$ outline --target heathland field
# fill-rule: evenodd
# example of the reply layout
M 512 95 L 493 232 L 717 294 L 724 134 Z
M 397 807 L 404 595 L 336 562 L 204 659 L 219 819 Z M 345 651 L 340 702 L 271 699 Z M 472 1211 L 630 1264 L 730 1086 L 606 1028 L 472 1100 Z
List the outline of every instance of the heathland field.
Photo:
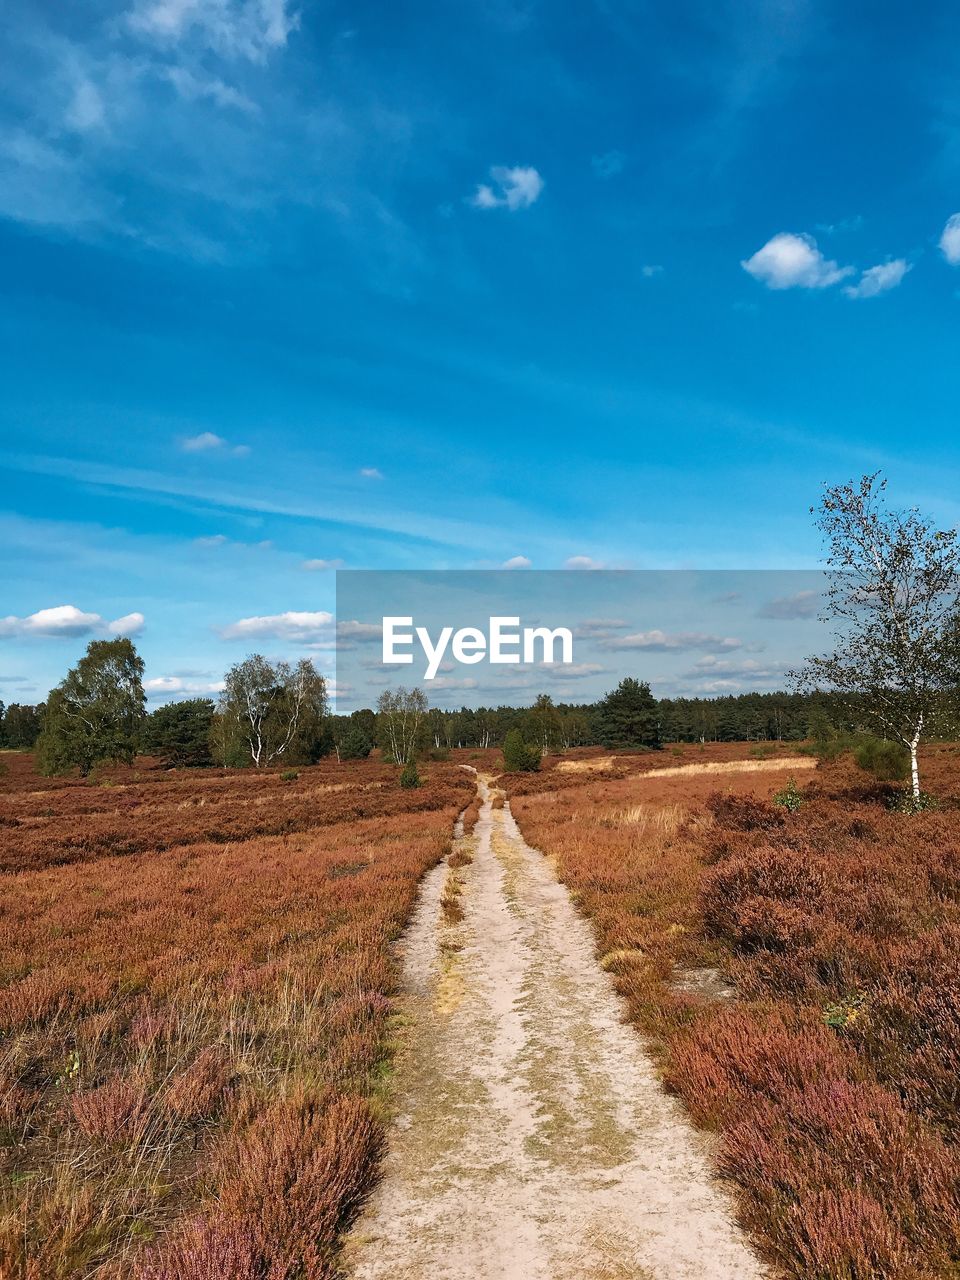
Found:
M 617 1247 L 617 1277 L 771 1274 L 830 1280 L 955 1277 L 960 1261 L 960 1010 L 960 747 L 931 746 L 922 763 L 938 810 L 908 815 L 887 807 L 887 791 L 844 759 L 822 764 L 785 746 L 730 744 L 626 756 L 589 751 L 548 758 L 539 773 L 504 775 L 499 751 L 465 752 L 423 766 L 424 786 L 402 791 L 395 768 L 374 760 L 279 771 L 109 769 L 92 781 L 39 779 L 28 756 L 5 754 L 0 782 L 0 1275 L 11 1280 L 318 1280 L 338 1274 L 340 1239 L 385 1168 L 384 1178 L 341 1263 L 347 1271 L 387 1279 L 398 1255 L 410 1280 L 504 1275 L 501 1252 L 443 1258 L 470 1230 L 451 1192 L 494 1185 L 510 1212 L 498 1219 L 542 1276 L 588 1275 L 577 1248 Z M 642 1201 L 672 1171 L 679 1190 L 653 1273 L 630 1248 L 630 1219 L 648 1235 Z M 412 1212 L 437 1223 L 429 1274 L 375 1232 L 409 1233 Z M 760 1261 L 689 1270 L 707 1204 L 716 1260 L 752 1248 Z M 488 1107 L 502 1141 L 467 1151 L 467 1137 L 483 1131 Z M 589 1184 L 594 1217 L 559 1220 Z M 606 1016 L 614 987 L 636 1032 Z M 680 1103 L 657 1102 L 657 1073 Z M 599 1006 L 599 1033 L 577 1037 Z M 573 925 L 560 878 L 585 923 Z M 394 946 L 414 913 L 406 950 Z

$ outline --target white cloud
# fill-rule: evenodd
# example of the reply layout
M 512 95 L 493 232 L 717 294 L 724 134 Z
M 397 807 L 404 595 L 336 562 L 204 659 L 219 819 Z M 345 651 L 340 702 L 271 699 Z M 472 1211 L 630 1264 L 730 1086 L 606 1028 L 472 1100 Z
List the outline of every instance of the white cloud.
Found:
M 939 247 L 947 262 L 953 266 L 960 266 L 960 213 L 955 213 L 947 220 L 939 241 Z
M 570 570 L 599 570 L 607 567 L 605 563 L 597 561 L 586 555 L 577 555 L 568 558 L 564 563 L 564 568 Z
M 181 440 L 181 448 L 186 452 L 198 453 L 203 452 L 226 452 L 239 457 L 248 455 L 250 451 L 249 445 L 232 445 L 224 438 L 210 431 L 204 431 L 195 436 L 186 437 Z
M 118 636 L 133 637 L 141 633 L 145 624 L 145 619 L 143 614 L 139 612 L 133 612 L 106 624 L 111 635 Z
M 811 589 L 795 593 L 790 596 L 773 599 L 758 609 L 758 616 L 763 618 L 789 621 L 817 617 L 820 601 L 820 592 Z
M 149 700 L 180 695 L 185 697 L 206 696 L 223 691 L 225 681 L 199 681 L 176 676 L 162 676 L 144 680 L 144 689 Z
M 382 480 L 384 477 L 382 472 L 377 467 L 365 467 L 360 469 L 359 474 L 362 478 L 377 480 Z
M 105 123 L 105 107 L 101 93 L 93 82 L 84 78 L 77 85 L 65 115 L 65 123 L 71 129 L 79 133 L 83 133 L 101 126 Z
M 209 100 L 221 107 L 230 107 L 253 114 L 259 111 L 258 105 L 240 92 L 217 77 L 200 77 L 183 67 L 170 67 L 164 73 L 180 97 L 187 101 Z
M 319 572 L 335 570 L 343 566 L 344 562 L 340 559 L 330 559 L 317 558 L 313 559 L 308 559 L 302 562 L 301 567 L 304 571 Z
M 579 679 L 591 676 L 606 670 L 602 665 L 593 663 L 574 664 L 564 665 L 559 664 L 545 667 L 544 671 L 550 678 L 558 680 L 569 679 Z
M 226 640 L 270 638 L 293 641 L 308 641 L 320 639 L 331 634 L 333 615 L 325 611 L 310 612 L 288 611 L 280 614 L 243 618 L 220 629 L 221 638 Z
M 468 201 L 473 207 L 485 210 L 503 208 L 514 211 L 530 207 L 537 201 L 544 187 L 544 181 L 536 168 L 519 166 L 515 167 L 493 166 L 489 172 L 494 185 L 478 184 L 475 194 Z
M 42 636 L 71 638 L 94 634 L 131 635 L 137 634 L 144 626 L 144 616 L 139 613 L 132 613 L 111 622 L 96 613 L 82 611 L 73 605 L 61 605 L 40 610 L 26 617 L 10 616 L 0 619 L 0 637 L 21 637 Z
M 129 25 L 140 36 L 166 44 L 177 43 L 192 34 L 210 48 L 227 57 L 242 57 L 254 62 L 262 62 L 271 51 L 285 46 L 289 36 L 299 25 L 299 15 L 288 11 L 287 0 L 141 0 L 129 16 Z
M 734 637 L 722 637 L 704 633 L 693 632 L 667 633 L 659 629 L 600 639 L 598 643 L 603 649 L 667 652 L 701 649 L 716 649 L 727 650 L 741 648 L 742 641 Z
M 804 234 L 778 233 L 748 259 L 741 262 L 742 267 L 752 276 L 772 289 L 779 290 L 796 287 L 814 289 L 828 287 L 851 275 L 855 269 L 851 267 L 841 267 L 834 261 L 825 259 L 812 236 Z
M 224 545 L 228 540 L 226 536 L 222 534 L 197 537 L 194 541 L 194 545 L 204 548 L 215 548 Z
M 911 268 L 905 259 L 895 259 L 875 266 L 864 271 L 856 285 L 845 287 L 844 292 L 849 298 L 871 298 L 897 287 Z
M 641 269 L 641 273 L 644 278 L 653 278 L 663 273 L 664 268 L 660 265 L 656 264 L 645 264 Z
M 528 569 L 532 567 L 532 563 L 530 559 L 525 556 L 517 555 L 503 562 L 500 568 L 511 570 L 524 569 Z

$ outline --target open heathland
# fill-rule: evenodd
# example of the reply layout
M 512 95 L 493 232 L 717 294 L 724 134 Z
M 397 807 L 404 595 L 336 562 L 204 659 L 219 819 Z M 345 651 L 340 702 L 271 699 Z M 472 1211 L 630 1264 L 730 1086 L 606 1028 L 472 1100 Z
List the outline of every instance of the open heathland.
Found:
M 474 783 L 453 764 L 426 765 L 421 788 L 401 790 L 395 770 L 375 761 L 320 764 L 284 780 L 278 772 L 165 772 L 148 767 L 108 770 L 97 782 L 40 780 L 26 758 L 6 755 L 0 812 L 4 872 L 0 900 L 0 1271 L 5 1280 L 135 1277 L 139 1280 L 327 1276 L 336 1237 L 370 1186 L 383 1140 L 377 1095 L 387 1063 L 396 976 L 391 947 L 407 920 L 422 874 L 448 852 L 455 818 L 473 796 Z
M 898 1280 L 955 1276 L 960 1258 L 960 1011 L 960 754 L 954 745 L 932 745 L 922 759 L 926 784 L 940 802 L 936 811 L 908 815 L 888 808 L 894 788 L 873 783 L 844 759 L 812 771 L 773 752 L 762 762 L 744 745 L 686 749 L 681 760 L 617 757 L 503 779 L 525 838 L 551 857 L 595 929 L 603 966 L 613 973 L 633 1020 L 660 1050 L 665 1077 L 699 1123 L 716 1133 L 717 1165 L 736 1187 L 741 1216 L 772 1263 L 788 1275 L 821 1280 Z M 660 769 L 738 759 L 765 765 L 763 769 Z M 771 800 L 788 791 L 793 809 Z

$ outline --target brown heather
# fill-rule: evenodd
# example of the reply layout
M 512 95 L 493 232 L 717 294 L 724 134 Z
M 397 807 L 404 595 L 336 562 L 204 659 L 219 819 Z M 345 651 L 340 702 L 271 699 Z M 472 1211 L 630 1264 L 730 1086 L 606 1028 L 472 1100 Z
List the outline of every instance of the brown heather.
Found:
M 741 1217 L 776 1268 L 804 1280 L 928 1280 L 960 1274 L 960 813 L 956 746 L 930 747 L 924 762 L 928 787 L 941 799 L 941 810 L 911 817 L 886 810 L 883 787 L 864 785 L 864 776 L 843 762 L 796 775 L 807 802 L 792 814 L 769 803 L 794 770 L 760 772 L 649 777 L 652 756 L 612 758 L 599 772 L 555 770 L 503 780 L 525 837 L 551 856 L 595 928 L 604 967 L 612 972 L 632 1018 L 660 1049 L 666 1079 L 699 1123 L 716 1132 L 718 1165 L 737 1190 Z M 685 751 L 685 763 L 747 759 L 747 747 L 730 745 Z M 738 992 L 736 1001 L 712 998 L 710 985 L 683 980 L 718 972 Z
M 0 900 L 0 1275 L 6 1280 L 128 1280 L 322 1280 L 331 1275 L 336 1238 L 373 1183 L 382 1142 L 378 1090 L 388 1063 L 395 972 L 389 946 L 403 928 L 423 873 L 449 850 L 454 819 L 470 799 L 474 783 L 454 765 L 433 764 L 419 791 L 401 791 L 394 771 L 374 761 L 302 769 L 296 783 L 282 785 L 277 774 L 111 770 L 98 785 L 36 778 L 26 757 L 10 757 L 0 807 L 4 875 Z

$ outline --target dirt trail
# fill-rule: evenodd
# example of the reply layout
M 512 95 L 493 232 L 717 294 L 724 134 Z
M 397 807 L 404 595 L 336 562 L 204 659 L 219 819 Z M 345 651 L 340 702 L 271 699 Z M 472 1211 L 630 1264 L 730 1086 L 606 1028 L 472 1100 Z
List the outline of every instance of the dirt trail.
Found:
M 472 864 L 454 870 L 443 863 L 429 875 L 404 944 L 404 973 L 409 1020 L 397 1075 L 397 1107 L 383 1181 L 348 1242 L 343 1255 L 344 1273 L 355 1280 L 691 1280 L 752 1280 L 766 1275 L 732 1222 L 729 1205 L 711 1177 L 702 1142 L 662 1088 L 636 1034 L 621 1021 L 621 1005 L 594 955 L 592 936 L 544 857 L 526 846 L 508 808 L 492 809 L 487 781 L 479 779 L 484 805 L 474 836 L 458 839 L 457 848 L 474 855 Z

